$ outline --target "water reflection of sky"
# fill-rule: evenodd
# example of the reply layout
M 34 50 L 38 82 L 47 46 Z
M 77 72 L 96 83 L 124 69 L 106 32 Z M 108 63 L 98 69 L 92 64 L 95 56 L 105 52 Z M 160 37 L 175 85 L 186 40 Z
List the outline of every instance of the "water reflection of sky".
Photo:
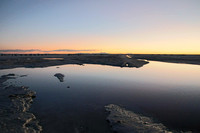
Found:
M 57 130 L 61 129 L 69 132 L 73 132 L 75 127 L 74 126 L 81 125 L 80 120 L 84 121 L 82 125 L 89 128 L 94 127 L 90 132 L 109 132 L 105 122 L 105 114 L 102 107 L 107 104 L 113 103 L 121 105 L 131 110 L 153 116 L 168 126 L 186 129 L 198 129 L 198 120 L 200 120 L 200 107 L 199 103 L 200 99 L 200 85 L 199 81 L 200 77 L 200 66 L 196 65 L 178 64 L 155 62 L 150 62 L 150 63 L 141 68 L 122 68 L 109 66 L 93 65 L 87 65 L 83 66 L 75 65 L 63 65 L 58 68 L 56 66 L 45 68 L 20 68 L 4 70 L 1 70 L 1 75 L 11 73 L 22 75 L 27 74 L 27 77 L 22 77 L 17 79 L 17 82 L 13 80 L 8 81 L 18 85 L 26 85 L 37 92 L 37 96 L 33 105 L 32 110 L 41 118 L 45 129 L 44 132 L 53 132 L 53 127 Z M 53 124 L 49 122 L 53 120 L 57 121 L 58 119 L 62 122 L 70 123 L 72 124 L 71 128 L 64 126 L 58 126 L 59 122 Z M 61 73 L 65 75 L 64 82 L 60 83 L 58 79 L 53 76 L 56 73 Z M 49 115 L 55 115 L 55 117 L 49 117 Z M 50 124 L 52 128 L 48 129 Z M 70 85 L 70 89 L 66 87 Z M 98 123 L 95 124 L 96 121 L 100 121 Z M 89 118 L 89 120 L 84 120 Z

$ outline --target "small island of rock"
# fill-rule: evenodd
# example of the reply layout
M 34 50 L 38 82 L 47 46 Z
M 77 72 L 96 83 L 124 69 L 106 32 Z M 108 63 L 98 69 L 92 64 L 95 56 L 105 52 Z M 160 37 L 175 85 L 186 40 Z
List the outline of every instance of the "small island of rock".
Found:
M 54 76 L 58 78 L 60 82 L 64 82 L 64 75 L 60 73 L 56 73 Z

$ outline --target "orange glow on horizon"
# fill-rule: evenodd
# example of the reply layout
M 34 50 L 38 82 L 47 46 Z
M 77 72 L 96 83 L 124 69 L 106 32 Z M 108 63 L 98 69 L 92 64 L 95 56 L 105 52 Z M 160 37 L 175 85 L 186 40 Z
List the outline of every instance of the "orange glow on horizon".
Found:
M 82 51 L 78 52 L 80 51 L 70 52 L 61 52 L 63 51 L 59 52 L 41 52 L 43 51 L 39 52 L 36 51 L 32 52 L 0 52 L 0 53 L 5 54 L 71 54 L 86 53 L 91 54 L 100 53 L 105 54 L 103 53 L 108 54 L 179 54 L 194 55 L 200 55 L 200 52 L 175 52 L 161 51 L 163 52 L 157 51 L 133 51 L 127 50 L 128 51 L 113 50 L 97 51 L 99 50 L 95 51 Z M 48 49 L 47 51 L 49 51 Z

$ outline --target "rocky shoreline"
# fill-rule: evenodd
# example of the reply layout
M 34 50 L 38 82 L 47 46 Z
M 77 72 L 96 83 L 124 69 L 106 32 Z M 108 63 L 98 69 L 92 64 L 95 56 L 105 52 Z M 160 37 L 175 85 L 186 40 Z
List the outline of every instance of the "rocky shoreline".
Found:
M 105 106 L 105 109 L 109 114 L 107 118 L 107 120 L 112 128 L 114 132 L 119 133 L 184 133 L 181 131 L 171 131 L 165 126 L 161 123 L 156 123 L 152 118 L 144 116 L 140 114 L 137 114 L 131 111 L 129 111 L 117 105 L 112 104 L 108 104 L 110 105 Z M 184 132 L 187 133 L 191 133 L 189 130 L 188 132 Z
M 44 67 L 60 65 L 69 64 L 75 64 L 79 65 L 88 64 L 93 64 L 106 65 L 120 67 L 134 67 L 139 68 L 149 63 L 148 61 L 157 61 L 175 63 L 183 63 L 187 64 L 200 65 L 200 55 L 177 55 L 157 54 L 0 54 L 0 69 L 5 69 L 21 67 L 31 68 L 40 67 Z
M 33 113 L 29 112 L 29 110 L 33 101 L 33 99 L 36 95 L 37 94 L 33 91 L 29 90 L 28 87 L 20 86 L 15 86 L 11 85 L 6 87 L 3 83 L 9 79 L 17 78 L 15 74 L 7 74 L 9 75 L 5 75 L 1 76 L 0 81 L 0 131 L 3 133 L 39 133 L 42 131 L 42 127 L 39 125 L 39 121 L 38 121 Z
M 31 68 L 42 67 L 54 66 L 58 65 L 73 64 L 81 65 L 86 64 L 93 64 L 106 65 L 120 67 L 134 67 L 139 68 L 149 63 L 148 61 L 140 60 L 132 58 L 127 58 L 126 55 L 117 55 L 107 54 L 103 55 L 93 54 L 73 54 L 49 55 L 23 55 L 19 55 L 15 54 L 17 55 L 1 55 L 0 58 L 0 69 L 5 69 L 21 67 Z

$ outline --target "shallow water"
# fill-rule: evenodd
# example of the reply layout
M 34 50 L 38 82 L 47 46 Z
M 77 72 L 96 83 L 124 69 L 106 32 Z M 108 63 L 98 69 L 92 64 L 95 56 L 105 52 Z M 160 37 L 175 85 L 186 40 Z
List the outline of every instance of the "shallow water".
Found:
M 40 123 L 43 127 L 43 133 L 67 133 L 65 132 L 74 133 L 83 132 L 90 133 L 107 133 L 111 132 L 108 124 L 106 121 L 106 114 L 104 110 L 105 105 L 113 103 L 119 105 L 135 112 L 150 116 L 172 129 L 200 131 L 199 123 L 200 119 L 200 66 L 196 65 L 179 64 L 156 62 L 153 61 L 141 68 L 122 68 L 109 66 L 95 65 L 86 65 L 82 66 L 76 65 L 66 65 L 43 68 L 18 68 L 14 69 L 0 70 L 0 75 L 11 73 L 14 73 L 20 75 L 29 75 L 26 77 L 20 77 L 15 80 L 10 79 L 6 84 L 24 85 L 37 92 L 37 96 L 34 100 L 31 110 L 41 122 Z M 54 75 L 56 73 L 61 73 L 65 75 L 64 82 L 60 82 Z

